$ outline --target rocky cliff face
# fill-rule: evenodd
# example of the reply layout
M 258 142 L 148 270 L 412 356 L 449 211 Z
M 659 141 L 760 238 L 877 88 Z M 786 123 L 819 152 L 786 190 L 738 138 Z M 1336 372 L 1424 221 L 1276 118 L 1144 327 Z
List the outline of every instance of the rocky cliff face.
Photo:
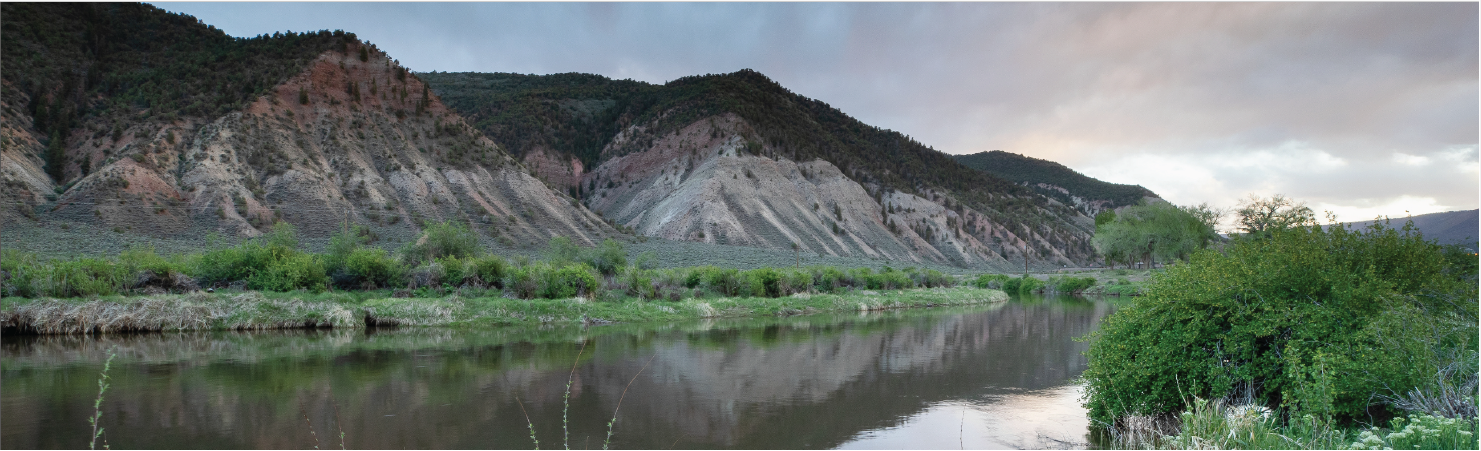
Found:
M 568 195 L 552 190 L 429 93 L 424 83 L 374 47 L 357 41 L 316 56 L 304 70 L 241 108 L 218 117 L 181 117 L 170 120 L 135 120 L 125 126 L 105 118 L 86 119 L 63 140 L 67 159 L 60 196 L 54 194 L 57 183 L 42 170 L 44 147 L 11 99 L 4 99 L 4 179 L 7 201 L 29 204 L 6 210 L 7 221 L 25 220 L 59 218 L 159 235 L 198 234 L 206 230 L 253 237 L 280 219 L 296 225 L 307 234 L 329 234 L 347 222 L 394 234 L 413 231 L 423 222 L 448 220 L 472 223 L 480 231 L 511 244 L 537 242 L 559 234 L 591 245 L 614 231 Z
M 799 248 L 816 254 L 968 266 L 1019 267 L 1026 253 L 1034 266 L 1076 265 L 1095 258 L 1089 241 L 1094 221 L 1084 212 L 1018 184 L 970 168 L 900 133 L 868 126 L 823 103 L 794 94 L 757 72 L 745 70 L 731 74 L 686 77 L 661 86 L 584 74 L 533 76 L 513 74 L 439 73 L 420 74 L 457 109 L 487 133 L 509 137 L 519 155 L 545 180 L 566 187 L 590 208 L 638 234 L 672 239 L 784 249 Z
M 928 191 L 929 199 L 912 194 L 861 185 L 828 161 L 817 159 L 800 163 L 779 157 L 766 157 L 767 148 L 747 150 L 748 122 L 730 114 L 702 119 L 672 133 L 655 139 L 647 150 L 611 158 L 584 177 L 587 206 L 639 234 L 670 239 L 788 249 L 795 243 L 805 252 L 836 256 L 858 256 L 908 262 L 1007 267 L 1021 262 L 1025 239 L 1035 251 L 1050 254 L 1035 260 L 1069 264 L 1074 262 L 1033 231 L 1013 230 L 968 207 L 952 204 L 949 197 Z M 609 150 L 619 149 L 640 130 L 633 129 L 611 142 Z

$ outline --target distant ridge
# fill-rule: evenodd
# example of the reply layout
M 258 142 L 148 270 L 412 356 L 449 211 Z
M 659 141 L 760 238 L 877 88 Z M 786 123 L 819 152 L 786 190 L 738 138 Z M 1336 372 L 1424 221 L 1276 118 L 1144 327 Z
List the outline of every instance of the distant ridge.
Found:
M 1467 245 L 1476 249 L 1481 227 L 1481 209 L 1466 210 L 1425 214 L 1409 217 L 1390 217 L 1388 226 L 1394 228 L 1401 228 L 1406 221 L 1412 220 L 1415 226 L 1423 235 L 1426 240 L 1432 240 L 1444 245 L 1453 244 Z M 1375 222 L 1372 220 L 1344 223 L 1352 228 L 1362 228 Z
M 1084 175 L 1059 163 L 998 150 L 953 156 L 956 161 L 968 167 L 1020 184 L 1025 184 L 1035 191 L 1080 209 L 1088 214 L 1093 214 L 1101 209 L 1114 208 L 1135 204 L 1145 197 L 1161 197 L 1141 186 L 1117 184 L 1101 181 Z

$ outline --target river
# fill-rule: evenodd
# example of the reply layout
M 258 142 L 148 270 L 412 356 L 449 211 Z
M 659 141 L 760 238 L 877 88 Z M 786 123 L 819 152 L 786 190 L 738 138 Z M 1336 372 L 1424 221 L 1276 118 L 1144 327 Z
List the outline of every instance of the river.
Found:
M 530 424 L 541 448 L 601 449 L 612 418 L 610 446 L 615 449 L 812 449 L 1084 448 L 1092 445 L 1075 378 L 1086 368 L 1085 343 L 1074 341 L 1094 329 L 1115 308 L 1111 302 L 1079 298 L 1028 296 L 989 306 L 784 317 L 581 327 L 471 329 L 429 328 L 0 337 L 0 440 L 6 448 L 78 448 L 88 446 L 100 371 L 111 353 L 110 386 L 99 409 L 107 443 L 116 448 L 489 448 L 534 448 Z

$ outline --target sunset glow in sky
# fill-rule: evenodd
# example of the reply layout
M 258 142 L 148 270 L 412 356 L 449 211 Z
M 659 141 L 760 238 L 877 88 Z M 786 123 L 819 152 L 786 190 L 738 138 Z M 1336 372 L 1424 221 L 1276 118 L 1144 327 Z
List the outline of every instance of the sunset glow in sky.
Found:
M 1232 206 L 1249 194 L 1284 194 L 1345 221 L 1478 208 L 1478 4 L 1470 3 L 959 3 L 164 3 L 156 6 L 194 16 L 237 37 L 291 30 L 345 29 L 376 45 L 414 71 L 549 73 L 580 72 L 659 83 L 689 75 L 756 69 L 797 93 L 823 101 L 868 124 L 896 130 L 944 152 L 959 154 L 1001 150 L 1052 160 L 1102 180 L 1143 185 L 1175 203 Z

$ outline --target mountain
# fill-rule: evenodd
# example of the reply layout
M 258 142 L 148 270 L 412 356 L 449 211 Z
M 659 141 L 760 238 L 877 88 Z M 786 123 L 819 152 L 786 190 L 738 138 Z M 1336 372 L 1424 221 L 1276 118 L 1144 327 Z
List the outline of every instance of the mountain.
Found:
M 1401 218 L 1397 217 L 1389 218 L 1387 226 L 1394 228 L 1401 228 L 1406 221 L 1413 221 L 1414 225 L 1423 235 L 1425 239 L 1435 241 L 1443 245 L 1456 244 L 1476 249 L 1479 237 L 1481 237 L 1481 210 L 1469 210 L 1433 213 Z M 1352 228 L 1360 228 L 1370 225 L 1374 221 L 1358 221 L 1344 224 Z
M 725 243 L 784 249 L 796 245 L 808 252 L 973 266 L 1008 266 L 1024 260 L 1023 251 L 1039 265 L 1076 264 L 1092 260 L 1093 220 L 1083 212 L 1013 182 L 958 164 L 953 158 L 897 132 L 869 126 L 820 101 L 798 96 L 756 71 L 744 70 L 729 74 L 686 77 L 661 85 L 584 74 L 530 75 L 491 73 L 419 73 L 434 92 L 485 134 L 508 144 L 509 152 L 547 182 L 564 187 L 594 211 L 643 235 L 710 243 Z
M 1094 215 L 1102 210 L 1134 205 L 1145 198 L 1160 198 L 1155 193 L 1141 186 L 1108 183 L 1081 174 L 1059 163 L 1002 151 L 995 150 L 973 154 L 952 156 L 956 161 L 966 166 L 1028 187 L 1039 193 L 1076 208 L 1088 215 Z
M 509 244 L 539 242 L 559 234 L 589 245 L 617 232 L 567 194 L 550 189 L 521 164 L 443 104 L 420 79 L 378 48 L 342 31 L 234 38 L 196 19 L 142 4 L 26 3 L 0 3 L 4 33 L 0 137 L 5 206 L 0 215 L 9 227 L 78 223 L 157 236 L 257 235 L 279 219 L 297 225 L 305 234 L 324 236 L 348 223 L 367 224 L 378 235 L 410 237 L 427 221 L 465 221 L 489 236 Z

